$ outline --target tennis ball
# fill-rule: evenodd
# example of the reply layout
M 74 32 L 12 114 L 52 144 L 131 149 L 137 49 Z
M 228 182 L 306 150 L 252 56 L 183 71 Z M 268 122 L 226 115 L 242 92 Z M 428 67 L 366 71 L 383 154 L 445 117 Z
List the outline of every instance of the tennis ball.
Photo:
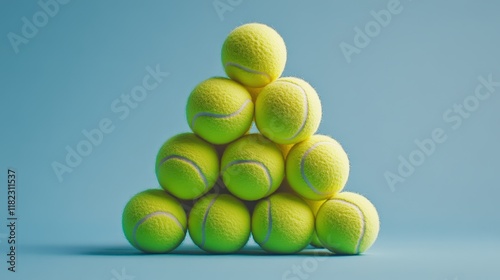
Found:
M 324 247 L 318 237 L 316 232 L 314 232 L 313 235 L 312 239 L 310 244 L 314 247 L 317 248 L 324 248 Z
M 219 171 L 219 159 L 214 146 L 206 142 L 194 134 L 190 133 L 184 133 L 173 137 L 164 143 L 160 149 L 156 158 L 156 173 L 160 186 L 178 198 L 186 200 L 197 198 L 209 191 L 214 185 L 218 177 Z
M 258 96 L 263 89 L 263 87 L 259 88 L 245 87 L 252 97 L 253 102 L 255 103 L 256 101 Z
M 317 201 L 315 200 L 304 199 L 304 201 L 308 204 L 312 211 L 315 216 L 321 206 L 326 200 Z M 282 184 L 278 189 L 277 192 L 282 192 L 289 193 L 297 195 L 297 194 L 290 186 L 288 182 L 285 178 Z M 317 234 L 314 230 L 313 236 L 311 241 L 311 245 L 317 248 L 324 248 L 321 243 L 321 242 L 317 236 Z
M 282 152 L 285 159 L 286 159 L 288 155 L 292 148 L 293 148 L 294 144 L 278 144 L 278 145 Z
M 232 79 L 250 87 L 263 87 L 280 77 L 285 67 L 287 56 L 286 46 L 281 36 L 273 29 L 267 25 L 256 23 L 250 23 L 238 27 L 229 33 L 223 45 L 221 54 L 223 66 L 227 75 Z
M 347 155 L 340 144 L 332 138 L 322 135 L 314 135 L 308 139 L 294 146 L 291 150 L 286 161 L 286 169 L 287 179 L 292 188 L 300 195 L 307 199 L 316 200 L 324 200 L 332 196 L 343 189 L 348 179 L 349 173 L 349 160 Z
M 187 220 L 185 212 L 179 202 L 165 191 L 157 189 L 150 189 L 135 195 L 127 204 L 124 209 L 122 219 L 123 231 L 127 240 L 136 248 L 145 252 L 152 253 L 166 253 L 176 248 L 185 239 L 187 224 Z
M 226 194 L 217 195 L 212 194 L 203 197 L 196 203 L 190 213 L 188 223 L 189 233 L 194 243 L 199 247 L 207 252 L 220 253 L 231 253 L 239 251 L 248 241 L 250 234 L 251 220 L 249 211 L 243 203 L 232 195 Z
M 256 102 L 255 115 L 256 125 L 261 133 L 273 141 L 280 144 L 294 144 L 305 140 L 314 134 L 319 127 L 322 115 L 322 108 L 320 100 L 315 90 L 305 81 L 299 78 L 287 77 L 279 79 L 265 87 L 259 95 Z
M 229 191 L 237 197 L 245 200 L 252 201 L 258 200 L 271 194 L 279 187 L 285 176 L 285 165 L 283 156 L 281 151 L 276 144 L 259 134 L 251 134 L 245 136 L 230 144 L 226 149 L 223 155 L 221 163 L 221 173 L 224 182 Z
M 311 200 L 305 199 L 306 202 L 310 207 L 314 215 L 316 216 L 319 209 L 326 200 L 317 201 L 315 200 Z M 315 231 L 312 238 L 311 243 L 311 245 L 317 248 L 324 248 L 319 239 L 317 235 L 316 231 Z
M 316 228 L 318 236 L 325 248 L 337 254 L 359 254 L 364 252 L 370 248 L 377 238 L 379 230 L 379 217 L 376 209 L 372 203 L 367 199 L 359 194 L 347 192 L 343 192 L 338 194 L 324 203 L 320 208 L 316 217 Z
M 216 77 L 204 81 L 197 85 L 190 95 L 188 99 L 186 110 L 187 120 L 192 131 L 207 141 L 214 144 L 227 144 L 237 139 L 246 133 L 250 129 L 254 116 L 254 105 L 250 93 L 241 85 L 236 82 L 226 78 Z
M 272 253 L 289 254 L 298 252 L 305 248 L 311 241 L 314 230 L 314 216 L 310 208 L 306 202 L 297 196 L 289 193 L 277 193 L 259 202 L 255 207 L 252 217 L 252 233 L 255 241 L 265 250 Z

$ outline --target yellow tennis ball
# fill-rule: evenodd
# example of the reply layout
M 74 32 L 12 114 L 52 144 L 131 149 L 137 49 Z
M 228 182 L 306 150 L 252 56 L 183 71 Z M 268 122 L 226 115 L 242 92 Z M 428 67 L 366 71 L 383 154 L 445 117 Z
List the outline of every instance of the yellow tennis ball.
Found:
M 304 200 L 310 207 L 315 217 L 319 209 L 326 200 L 322 200 L 318 201 L 314 200 L 304 199 Z M 278 189 L 277 192 L 283 192 L 298 195 L 290 186 L 288 182 L 285 177 L 285 179 L 282 184 Z M 321 242 L 317 236 L 317 232 L 314 232 L 313 235 L 311 242 L 311 245 L 317 248 L 324 248 L 321 243 Z
M 350 167 L 348 157 L 341 145 L 336 141 L 328 136 L 320 135 L 314 135 L 308 139 L 294 146 L 291 150 L 286 161 L 286 169 L 287 179 L 292 188 L 299 194 L 305 198 L 313 200 L 324 200 L 341 191 L 344 187 L 348 179 Z
M 273 193 L 279 187 L 285 176 L 285 162 L 281 151 L 276 144 L 259 134 L 251 134 L 245 136 L 230 144 L 226 149 L 223 155 L 221 163 L 221 172 L 223 180 L 228 190 L 233 194 L 239 198 L 250 201 L 254 201 L 265 197 Z
M 220 165 L 219 158 L 213 145 L 208 143 L 194 134 L 190 133 L 184 133 L 173 137 L 164 143 L 157 154 L 156 161 L 156 173 L 159 184 L 166 190 L 178 198 L 186 200 L 198 198 L 210 190 L 214 185 L 218 177 Z
M 305 199 L 306 203 L 310 206 L 313 213 L 316 216 L 319 209 L 326 200 L 317 201 L 315 200 L 311 200 Z M 311 242 L 311 246 L 312 245 L 317 248 L 324 248 L 324 247 L 318 237 L 316 231 L 315 231 L 312 238 Z
M 287 56 L 286 46 L 281 36 L 273 29 L 267 25 L 256 23 L 250 23 L 238 27 L 229 33 L 223 45 L 221 54 L 223 66 L 227 75 L 232 79 L 250 87 L 263 87 L 280 77 L 285 67 Z
M 187 220 L 186 215 L 182 207 L 178 201 L 163 190 L 155 189 L 150 189 L 134 196 L 127 204 L 124 209 L 122 219 L 123 231 L 127 240 L 136 248 L 145 252 L 152 253 L 166 253 L 176 248 L 185 238 L 187 226 Z
M 245 87 L 252 97 L 253 102 L 255 103 L 257 99 L 258 96 L 263 89 L 263 87 L 258 88 L 246 87 Z
M 215 77 L 204 81 L 197 85 L 190 95 L 186 107 L 187 120 L 192 131 L 207 141 L 214 144 L 227 144 L 237 139 L 245 134 L 250 129 L 254 116 L 254 104 L 251 96 L 247 90 L 240 84 L 227 78 Z
M 319 238 L 324 247 L 337 254 L 359 254 L 364 252 L 370 248 L 376 240 L 379 232 L 379 217 L 376 209 L 372 203 L 367 199 L 359 194 L 347 192 L 343 192 L 338 194 L 325 202 L 318 211 L 316 218 L 316 230 Z
M 320 100 L 315 90 L 305 81 L 299 78 L 287 77 L 278 79 L 264 88 L 257 98 L 255 112 L 255 119 L 257 127 L 261 133 L 273 141 L 280 144 L 294 144 L 305 140 L 314 134 L 318 130 L 322 116 L 322 108 Z
M 286 161 L 286 157 L 287 159 L 289 153 L 293 147 L 295 145 L 293 144 L 278 144 L 278 145 L 282 152 L 285 159 Z
M 265 250 L 272 253 L 289 254 L 298 252 L 305 248 L 311 241 L 314 230 L 314 216 L 310 208 L 304 200 L 290 193 L 277 193 L 259 202 L 255 207 L 252 217 L 252 233 L 255 241 Z
M 195 204 L 189 215 L 189 233 L 194 243 L 199 247 L 207 252 L 220 253 L 233 253 L 239 251 L 247 242 L 250 236 L 251 220 L 250 214 L 247 208 L 241 201 L 229 194 L 222 194 L 220 195 L 212 194 L 203 197 Z

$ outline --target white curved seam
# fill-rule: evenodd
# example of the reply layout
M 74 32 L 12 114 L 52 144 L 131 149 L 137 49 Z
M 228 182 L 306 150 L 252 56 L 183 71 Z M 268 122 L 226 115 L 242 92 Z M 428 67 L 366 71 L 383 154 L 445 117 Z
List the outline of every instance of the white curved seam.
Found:
M 363 213 L 359 207 L 355 204 L 351 202 L 343 200 L 343 199 L 342 199 L 335 198 L 331 199 L 350 206 L 353 207 L 357 212 L 360 218 L 361 224 L 361 228 L 359 237 L 355 250 L 356 254 L 360 254 L 360 249 L 361 243 L 365 235 L 366 231 L 366 224 L 365 217 Z
M 209 187 L 208 179 L 206 178 L 201 169 L 195 162 L 185 157 L 180 156 L 176 155 L 173 155 L 163 158 L 159 164 L 159 166 L 163 165 L 165 162 L 171 159 L 177 159 L 185 162 L 193 166 L 196 170 L 198 174 L 202 179 L 204 183 L 205 187 L 205 189 Z
M 235 165 L 242 164 L 254 164 L 260 167 L 265 173 L 267 177 L 269 183 L 268 192 L 272 189 L 273 183 L 272 177 L 269 170 L 262 162 L 251 160 L 236 160 L 231 162 L 223 169 L 222 173 L 223 173 L 229 168 Z
M 303 107 L 304 105 L 303 112 L 302 124 L 296 133 L 291 137 L 286 139 L 287 140 L 291 140 L 295 138 L 301 133 L 305 126 L 307 122 L 307 120 L 309 113 L 309 107 L 308 100 L 306 92 L 301 86 L 289 81 L 284 80 L 280 80 L 276 82 L 287 83 L 288 83 L 296 87 L 302 92 L 304 98 Z
M 208 206 L 203 218 L 202 225 L 202 230 L 201 228 L 202 235 L 202 239 L 200 247 L 202 248 L 205 246 L 206 238 L 206 232 L 205 234 L 206 228 L 206 223 L 208 219 L 208 215 L 211 208 L 214 204 L 218 196 L 215 196 L 212 200 Z
M 191 122 L 191 126 L 194 130 L 194 126 L 196 121 L 199 117 L 208 117 L 224 119 L 225 118 L 230 118 L 235 116 L 241 113 L 248 105 L 251 101 L 251 100 L 247 99 L 244 103 L 238 110 L 230 114 L 219 114 L 207 112 L 201 112 L 196 114 L 193 118 Z
M 133 228 L 132 237 L 135 244 L 138 248 L 142 248 L 141 247 L 136 239 L 136 234 L 139 227 L 141 225 L 147 221 L 149 219 L 158 216 L 165 216 L 170 218 L 176 222 L 179 227 L 184 231 L 185 229 L 184 227 L 178 219 L 172 213 L 168 212 L 161 211 L 158 211 L 151 213 L 146 216 L 137 222 Z
M 301 171 L 301 175 L 304 180 L 309 187 L 312 191 L 319 195 L 326 195 L 329 193 L 322 192 L 316 189 L 307 177 L 307 174 L 306 176 L 304 168 L 305 166 L 305 161 L 307 157 L 314 149 L 323 144 L 333 144 L 332 142 L 322 141 L 323 142 L 318 142 L 314 144 L 311 148 L 309 148 L 303 156 L 301 160 L 301 165 L 300 167 Z
M 269 74 L 248 68 L 236 63 L 232 62 L 228 62 L 225 64 L 225 68 L 229 66 L 232 66 L 244 71 L 252 74 L 256 74 L 265 76 L 268 80 L 268 84 L 272 79 Z
M 268 199 L 270 198 L 266 199 L 268 203 L 268 208 L 267 206 L 268 214 L 268 221 L 269 223 L 267 232 L 265 237 L 262 243 L 262 245 L 265 245 L 269 240 L 271 235 L 273 222 L 272 219 L 272 207 L 270 199 Z

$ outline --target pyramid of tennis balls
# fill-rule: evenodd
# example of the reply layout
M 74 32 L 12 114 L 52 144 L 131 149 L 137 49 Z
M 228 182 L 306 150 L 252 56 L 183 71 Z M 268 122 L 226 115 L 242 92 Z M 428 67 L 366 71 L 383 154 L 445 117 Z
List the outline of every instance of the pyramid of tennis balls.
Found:
M 379 231 L 379 219 L 376 209 L 368 199 L 356 193 L 342 192 L 349 176 L 349 159 L 341 145 L 334 139 L 325 135 L 315 135 L 321 122 L 322 108 L 319 96 L 309 83 L 297 77 L 281 77 L 287 58 L 286 46 L 281 36 L 271 27 L 256 22 L 237 27 L 229 34 L 222 47 L 222 64 L 228 77 L 211 77 L 195 86 L 187 100 L 186 117 L 192 132 L 173 136 L 162 145 L 156 159 L 156 175 L 162 189 L 150 189 L 136 195 L 128 202 L 123 213 L 123 231 L 128 241 L 139 250 L 150 253 L 167 253 L 175 249 L 184 239 L 187 233 L 198 247 L 208 252 L 223 254 L 236 253 L 244 247 L 251 236 L 267 252 L 279 254 L 291 254 L 299 252 L 309 245 L 327 249 L 336 254 L 359 254 L 369 249 L 376 239 Z M 254 122 L 260 133 L 249 133 Z

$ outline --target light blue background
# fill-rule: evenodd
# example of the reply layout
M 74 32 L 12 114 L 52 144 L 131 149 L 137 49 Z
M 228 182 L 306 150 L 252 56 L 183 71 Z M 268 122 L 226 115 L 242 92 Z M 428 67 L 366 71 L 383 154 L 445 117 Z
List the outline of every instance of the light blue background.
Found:
M 13 166 L 18 172 L 18 210 L 19 272 L 15 275 L 6 272 L 5 257 L 0 257 L 0 274 L 15 280 L 32 276 L 55 279 L 113 279 L 112 271 L 124 269 L 136 279 L 164 279 L 168 275 L 252 279 L 281 279 L 284 272 L 306 260 L 307 256 L 205 256 L 201 255 L 145 256 L 127 256 L 132 251 L 121 233 L 121 212 L 128 199 L 139 191 L 157 186 L 154 170 L 154 161 L 158 148 L 169 137 L 189 130 L 184 113 L 185 103 L 192 88 L 205 78 L 224 74 L 220 60 L 220 49 L 226 35 L 239 24 L 260 21 L 277 29 L 287 43 L 288 59 L 284 75 L 302 77 L 314 86 L 322 99 L 323 119 L 319 132 L 333 136 L 343 144 L 351 159 L 351 174 L 346 190 L 362 193 L 378 207 L 382 226 L 378 242 L 365 256 L 324 258 L 308 279 L 340 278 L 348 279 L 498 279 L 500 270 L 496 264 L 500 256 L 499 196 L 500 88 L 454 131 L 442 114 L 474 93 L 479 75 L 500 82 L 500 3 L 496 1 L 401 1 L 402 11 L 348 63 L 339 48 L 341 42 L 353 44 L 355 26 L 362 28 L 372 19 L 370 11 L 384 9 L 389 1 L 255 1 L 243 0 L 220 18 L 210 1 L 70 1 L 27 43 L 19 46 L 19 54 L 15 53 L 7 37 L 8 32 L 21 33 L 22 17 L 31 18 L 40 8 L 35 1 L 2 1 L 0 7 L 0 87 L 1 91 L 0 216 L 3 226 L 6 216 L 6 169 Z M 103 118 L 111 119 L 116 128 L 60 183 L 51 166 L 53 161 L 64 162 L 66 145 L 74 147 L 85 138 L 80 131 L 97 128 Z M 397 173 L 400 155 L 407 158 L 416 147 L 414 140 L 428 138 L 436 127 L 444 129 L 448 138 L 411 176 L 391 190 L 383 176 L 386 171 Z M 147 66 L 157 66 L 171 74 L 122 121 L 110 108 L 111 102 L 143 82 Z M 0 249 L 4 256 L 6 228 L 0 228 Z M 184 248 L 192 248 L 188 241 Z

